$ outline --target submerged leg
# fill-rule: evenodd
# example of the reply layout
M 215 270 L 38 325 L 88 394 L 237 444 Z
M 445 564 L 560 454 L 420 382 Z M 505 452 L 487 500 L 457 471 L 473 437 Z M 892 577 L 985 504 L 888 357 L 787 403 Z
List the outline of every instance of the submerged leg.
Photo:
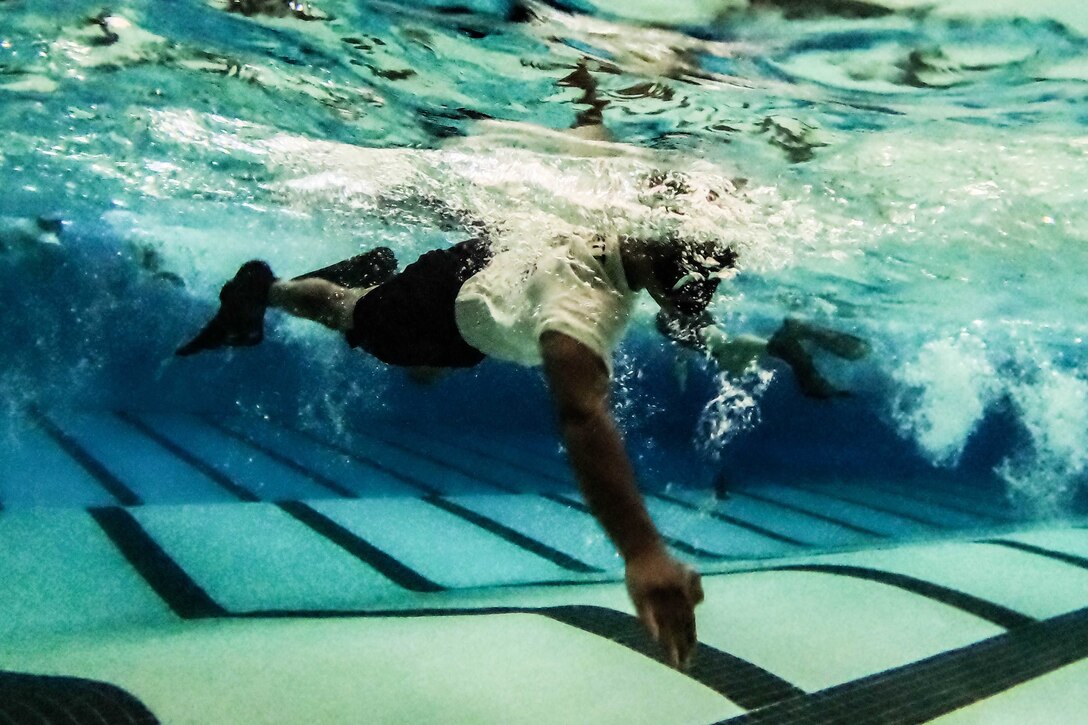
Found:
M 292 315 L 317 322 L 334 330 L 347 331 L 353 327 L 355 305 L 367 290 L 360 288 L 352 288 L 344 287 L 317 277 L 301 279 L 276 281 L 271 287 L 268 300 L 270 305 L 282 309 Z
M 824 399 L 848 394 L 831 385 L 817 370 L 810 355 L 796 339 L 778 339 L 772 338 L 767 349 L 769 354 L 786 362 L 790 367 L 803 394 L 809 397 Z
M 354 305 L 366 289 L 380 284 L 396 273 L 396 258 L 389 247 L 378 248 L 290 280 L 278 280 L 265 262 L 257 260 L 246 262 L 220 292 L 220 308 L 210 322 L 190 341 L 177 349 L 175 355 L 186 356 L 207 350 L 225 347 L 258 345 L 263 339 L 265 311 L 269 305 L 283 309 L 291 314 L 318 322 L 333 329 L 342 331 L 352 328 Z
M 767 343 L 766 350 L 768 354 L 784 361 L 789 365 L 803 394 L 809 397 L 824 399 L 849 395 L 848 392 L 837 389 L 819 373 L 810 354 L 801 343 L 803 336 L 797 334 L 798 327 L 787 320 L 771 338 Z

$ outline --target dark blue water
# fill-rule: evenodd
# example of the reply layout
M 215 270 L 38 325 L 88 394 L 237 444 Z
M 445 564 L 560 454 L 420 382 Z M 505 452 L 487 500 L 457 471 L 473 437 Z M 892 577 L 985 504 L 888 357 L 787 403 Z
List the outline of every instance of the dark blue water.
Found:
M 328 431 L 385 416 L 490 437 L 495 431 L 551 429 L 550 405 L 540 374 L 492 362 L 424 388 L 354 352 L 328 332 L 276 316 L 261 348 L 175 361 L 171 351 L 212 312 L 218 287 L 246 258 L 267 258 L 281 274 L 299 274 L 379 244 L 392 245 L 404 263 L 422 251 L 466 238 L 468 217 L 529 242 L 570 226 L 645 232 L 679 223 L 688 235 L 727 238 L 741 253 L 741 272 L 712 307 L 728 332 L 768 334 L 789 314 L 864 336 L 874 352 L 859 364 L 817 360 L 851 397 L 824 403 L 801 397 L 787 369 L 773 367 L 730 381 L 656 338 L 648 301 L 617 357 L 615 409 L 645 478 L 701 486 L 789 479 L 921 480 L 946 486 L 984 488 L 1032 513 L 1067 513 L 1081 506 L 1088 462 L 1088 376 L 1085 372 L 1086 163 L 1087 13 L 1068 2 L 1030 7 L 954 1 L 935 10 L 910 2 L 808 3 L 426 3 L 319 2 L 281 13 L 246 15 L 200 0 L 97 3 L 11 0 L 0 4 L 0 299 L 5 309 L 0 388 L 12 429 L 28 407 L 261 414 Z M 668 173 L 691 189 L 667 200 L 649 199 L 636 180 Z

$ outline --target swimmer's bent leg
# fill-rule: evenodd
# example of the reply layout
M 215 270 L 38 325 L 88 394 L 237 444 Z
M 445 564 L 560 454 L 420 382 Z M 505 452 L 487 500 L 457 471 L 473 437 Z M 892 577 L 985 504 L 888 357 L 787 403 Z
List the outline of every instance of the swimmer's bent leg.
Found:
M 263 340 L 264 313 L 269 305 L 279 307 L 294 315 L 316 321 L 333 329 L 344 331 L 351 329 L 354 304 L 362 294 L 361 289 L 379 285 L 396 273 L 396 257 L 389 247 L 379 247 L 367 252 L 287 281 L 277 280 L 266 263 L 256 260 L 246 263 L 220 291 L 221 306 L 214 318 L 191 340 L 175 352 L 182 357 L 227 346 L 250 346 L 258 344 Z
M 871 349 L 869 343 L 859 337 L 853 335 L 788 317 L 767 343 L 767 353 L 782 360 L 789 365 L 803 394 L 816 398 L 829 398 L 850 395 L 847 391 L 837 389 L 819 373 L 804 343 L 809 343 L 842 359 L 856 361 L 868 355 Z

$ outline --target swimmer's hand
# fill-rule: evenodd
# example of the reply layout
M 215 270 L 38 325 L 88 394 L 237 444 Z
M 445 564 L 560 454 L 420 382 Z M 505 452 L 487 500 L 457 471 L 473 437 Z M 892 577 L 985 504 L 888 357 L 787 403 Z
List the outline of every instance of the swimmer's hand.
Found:
M 664 649 L 667 662 L 678 669 L 685 669 L 689 664 L 697 643 L 694 607 L 704 599 L 699 574 L 662 552 L 655 552 L 628 561 L 626 568 L 626 582 L 628 591 L 640 619 L 650 634 Z

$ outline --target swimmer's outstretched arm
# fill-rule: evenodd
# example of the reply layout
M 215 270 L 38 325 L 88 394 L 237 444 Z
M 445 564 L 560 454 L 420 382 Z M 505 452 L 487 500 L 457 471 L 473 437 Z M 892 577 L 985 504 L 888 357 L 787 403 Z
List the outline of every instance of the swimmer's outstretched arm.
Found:
M 577 480 L 593 513 L 625 560 L 627 588 L 639 617 L 650 633 L 663 647 L 669 662 L 676 667 L 686 667 L 696 644 L 694 608 L 704 598 L 698 574 L 669 555 L 638 490 L 631 465 L 609 407 L 609 376 L 604 362 L 586 346 L 561 333 L 545 332 L 540 340 L 545 372 L 557 409 L 559 424 Z

